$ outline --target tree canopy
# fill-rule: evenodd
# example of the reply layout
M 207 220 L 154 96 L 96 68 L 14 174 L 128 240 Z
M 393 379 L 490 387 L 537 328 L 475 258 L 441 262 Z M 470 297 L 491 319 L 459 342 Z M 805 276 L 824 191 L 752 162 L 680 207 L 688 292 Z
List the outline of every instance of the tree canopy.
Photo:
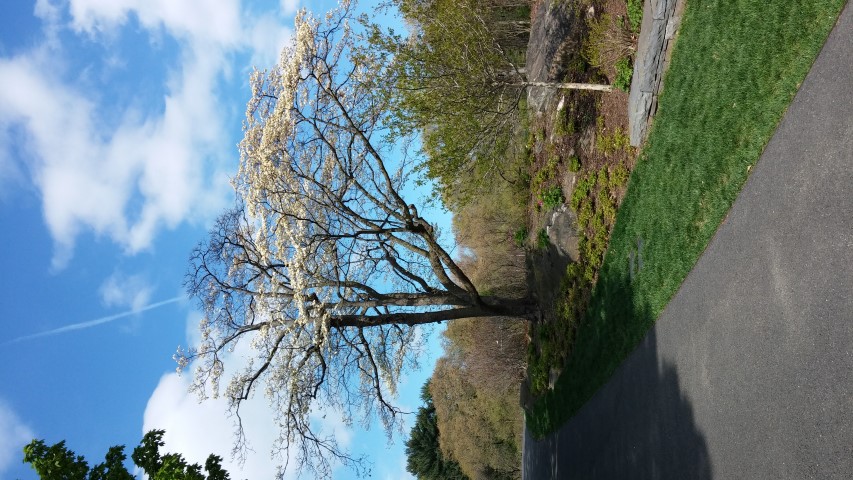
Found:
M 513 480 L 520 478 L 521 446 L 519 435 L 522 430 L 521 413 L 517 402 L 518 396 L 495 392 L 476 386 L 471 380 L 472 376 L 465 367 L 464 356 L 460 352 L 446 350 L 445 355 L 439 359 L 430 381 L 430 391 L 434 398 L 437 426 L 441 434 L 439 438 L 443 455 L 456 459 L 465 475 L 476 480 Z
M 530 8 L 527 2 L 515 0 L 391 0 L 411 28 L 407 36 L 373 26 L 371 38 L 372 47 L 388 53 L 393 58 L 388 75 L 395 101 L 394 111 L 400 116 L 399 128 L 418 130 L 422 135 L 425 155 L 424 172 L 445 195 L 448 190 L 456 192 L 455 199 L 467 200 L 472 194 L 458 195 L 472 183 L 467 181 L 472 175 L 488 175 L 500 170 L 502 161 L 521 114 L 525 114 L 525 95 L 529 86 L 610 91 L 609 85 L 565 83 L 530 81 L 524 65 L 530 27 Z M 452 199 L 444 195 L 445 202 Z
M 90 469 L 84 457 L 67 448 L 64 440 L 48 447 L 42 440 L 34 440 L 24 448 L 24 462 L 30 464 L 42 480 L 132 480 L 136 477 L 127 470 L 124 463 L 126 459 L 123 446 L 110 447 L 103 462 Z M 221 457 L 211 454 L 206 461 L 202 471 L 202 465 L 188 463 L 181 454 L 169 453 L 162 454 L 159 449 L 165 445 L 162 439 L 165 432 L 161 430 L 152 430 L 145 435 L 132 454 L 132 461 L 152 480 L 229 480 L 230 476 L 221 466 Z
M 336 463 L 364 472 L 363 458 L 354 458 L 312 419 L 312 412 L 331 408 L 342 415 L 347 426 L 358 418 L 366 425 L 377 416 L 388 433 L 401 427 L 402 411 L 393 403 L 402 371 L 416 365 L 420 347 L 416 326 L 447 320 L 494 315 L 533 316 L 536 308 L 526 300 L 482 295 L 443 246 L 436 228 L 419 215 L 417 208 L 402 197 L 416 159 L 396 149 L 402 139 L 392 131 L 392 104 L 383 79 L 390 66 L 387 54 L 364 48 L 365 40 L 353 29 L 353 6 L 347 1 L 320 20 L 304 12 L 298 13 L 293 43 L 283 51 L 279 65 L 251 75 L 252 95 L 247 107 L 239 171 L 233 182 L 237 197 L 236 207 L 222 215 L 208 236 L 193 252 L 185 286 L 203 308 L 201 345 L 178 353 L 179 368 L 195 363 L 194 390 L 203 398 L 209 395 L 226 397 L 237 420 L 237 450 L 245 446 L 239 406 L 263 385 L 281 431 L 274 450 L 320 477 L 328 477 Z M 228 355 L 238 344 L 250 346 L 251 357 L 243 369 L 230 376 L 226 387 L 220 388 Z
M 425 173 L 444 187 L 455 186 L 456 180 L 469 176 L 475 163 L 494 162 L 505 148 L 512 129 L 516 123 L 526 79 L 523 66 L 511 57 L 495 36 L 484 0 L 396 0 L 395 4 L 412 29 L 407 37 L 374 29 L 372 41 L 377 48 L 390 52 L 394 59 L 390 70 L 396 102 L 395 111 L 400 115 L 402 128 L 414 129 L 422 132 L 426 163 Z

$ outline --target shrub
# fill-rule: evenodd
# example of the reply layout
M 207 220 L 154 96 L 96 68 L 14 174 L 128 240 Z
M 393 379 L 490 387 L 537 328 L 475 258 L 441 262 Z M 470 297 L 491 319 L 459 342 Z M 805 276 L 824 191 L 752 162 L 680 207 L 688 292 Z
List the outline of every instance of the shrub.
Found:
M 643 14 L 643 0 L 627 0 L 627 14 L 631 31 L 635 33 L 639 33 Z
M 599 152 L 606 156 L 622 151 L 627 151 L 630 147 L 630 138 L 622 130 L 618 128 L 609 133 L 604 132 L 603 124 L 599 126 L 596 142 L 596 147 Z
M 567 71 L 569 75 L 569 79 L 573 78 L 580 78 L 583 74 L 587 72 L 588 68 L 588 64 L 582 55 L 574 54 L 567 64 Z
M 624 21 L 620 18 L 605 14 L 598 19 L 590 22 L 589 27 L 589 35 L 583 47 L 583 55 L 592 66 L 599 67 L 615 64 L 620 58 L 632 56 L 634 49 L 634 41 L 632 33 L 626 26 Z
M 613 199 L 605 193 L 599 197 L 600 209 L 604 218 L 607 222 L 607 223 L 612 225 L 614 223 L 616 214 L 616 208 Z
M 529 233 L 527 226 L 523 226 L 514 232 L 513 238 L 515 243 L 517 247 L 522 248 L 527 239 Z
M 547 232 L 544 228 L 539 230 L 537 237 L 537 246 L 539 249 L 543 249 L 547 248 L 550 242 Z
M 563 194 L 562 189 L 559 185 L 555 185 L 540 193 L 540 198 L 542 201 L 545 208 L 550 210 L 558 207 L 563 204 L 565 199 Z
M 623 187 L 627 184 L 629 173 L 627 169 L 622 163 L 616 165 L 610 173 L 609 180 L 609 189 L 615 193 L 619 189 Z
M 593 214 L 592 203 L 588 201 L 583 203 L 583 205 L 577 212 L 578 223 L 578 227 L 581 232 L 585 231 L 588 226 Z
M 633 72 L 633 68 L 628 57 L 624 57 L 615 63 L 616 76 L 613 82 L 613 86 L 623 91 L 628 92 L 630 88 Z
M 574 120 L 568 116 L 568 106 L 564 106 L 564 108 L 558 110 L 556 115 L 554 129 L 555 134 L 559 136 L 566 136 L 575 133 L 575 127 Z
M 549 373 L 548 361 L 542 355 L 537 353 L 535 345 L 530 342 L 528 353 L 528 360 L 529 364 L 528 371 L 528 376 L 530 383 L 530 387 L 532 395 L 540 395 L 547 389 L 548 383 L 548 371 Z
M 596 182 L 595 177 L 596 175 L 594 171 L 589 174 L 583 175 L 578 179 L 571 196 L 570 205 L 573 210 L 577 211 L 583 201 L 587 196 Z
M 526 363 L 525 347 L 527 326 L 523 320 L 495 317 L 490 318 L 466 319 L 450 322 L 444 334 L 444 355 L 437 363 L 428 387 L 434 404 L 439 435 L 439 443 L 442 453 L 458 462 L 464 473 L 474 480 L 483 478 L 518 479 L 517 466 L 521 460 L 521 442 L 522 420 L 521 411 L 518 407 L 519 385 Z
M 572 156 L 571 158 L 570 156 L 568 163 L 568 167 L 569 171 L 575 173 L 579 171 L 581 167 L 580 159 L 576 156 Z
M 470 376 L 461 360 L 446 355 L 439 359 L 429 383 L 429 389 L 433 398 L 439 435 L 439 445 L 443 456 L 457 460 L 464 474 L 473 479 L 491 478 L 518 479 L 517 470 L 521 460 L 521 441 L 522 421 L 517 392 L 501 394 L 479 389 L 469 381 Z
M 466 203 L 454 207 L 452 230 L 459 248 L 460 266 L 480 291 L 491 291 L 499 295 L 523 295 L 526 290 L 526 273 L 525 254 L 521 249 L 528 235 L 526 227 L 518 228 L 525 223 L 526 201 L 529 190 L 520 191 L 519 185 L 510 184 L 498 176 L 482 180 L 484 187 Z M 516 183 L 521 184 L 523 179 L 515 179 Z
M 531 188 L 535 191 L 539 190 L 542 185 L 554 178 L 557 174 L 557 168 L 560 161 L 559 155 L 551 154 L 543 167 L 537 171 L 532 180 L 531 184 Z

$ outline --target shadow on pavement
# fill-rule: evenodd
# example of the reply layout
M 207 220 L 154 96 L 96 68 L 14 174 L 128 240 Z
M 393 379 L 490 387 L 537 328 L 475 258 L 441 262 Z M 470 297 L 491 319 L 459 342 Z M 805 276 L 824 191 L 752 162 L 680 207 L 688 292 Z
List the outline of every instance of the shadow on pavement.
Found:
M 655 327 L 652 328 L 639 346 L 617 370 L 608 383 L 598 391 L 586 405 L 558 431 L 538 441 L 525 431 L 523 462 L 523 478 L 532 480 L 549 479 L 665 479 L 686 478 L 702 480 L 712 478 L 712 471 L 706 440 L 696 425 L 692 405 L 680 388 L 679 375 L 675 365 L 659 360 Z M 633 319 L 619 318 L 614 321 L 648 321 L 648 309 L 634 304 L 629 280 L 598 286 L 602 288 L 616 288 L 625 304 L 617 306 L 608 314 L 613 316 L 633 315 Z

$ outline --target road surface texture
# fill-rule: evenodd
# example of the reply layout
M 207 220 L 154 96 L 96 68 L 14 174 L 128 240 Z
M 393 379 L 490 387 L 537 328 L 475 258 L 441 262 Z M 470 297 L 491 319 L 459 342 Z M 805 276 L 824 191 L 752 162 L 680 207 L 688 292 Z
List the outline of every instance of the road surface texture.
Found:
M 524 478 L 531 480 L 555 478 L 672 479 L 741 478 L 748 479 L 853 479 L 853 7 L 848 4 L 735 204 L 711 243 L 644 341 L 589 403 L 556 433 L 538 442 L 525 433 Z

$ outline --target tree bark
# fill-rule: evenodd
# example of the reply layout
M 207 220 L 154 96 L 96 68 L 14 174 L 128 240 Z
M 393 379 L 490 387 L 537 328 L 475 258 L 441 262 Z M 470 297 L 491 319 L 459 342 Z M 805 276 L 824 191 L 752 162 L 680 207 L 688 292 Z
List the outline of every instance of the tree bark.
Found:
M 535 321 L 539 314 L 538 305 L 527 300 L 514 300 L 492 297 L 483 297 L 484 305 L 480 306 L 471 306 L 422 312 L 400 312 L 384 314 L 361 315 L 357 314 L 333 316 L 330 321 L 332 327 L 369 327 L 394 324 L 403 324 L 411 326 L 427 324 L 466 318 L 489 317 L 509 317 L 520 318 L 530 321 Z
M 528 81 L 517 85 L 517 86 L 528 87 L 546 87 L 562 89 L 590 90 L 595 91 L 610 92 L 614 89 L 611 85 L 599 84 L 575 83 L 544 82 L 536 82 Z

